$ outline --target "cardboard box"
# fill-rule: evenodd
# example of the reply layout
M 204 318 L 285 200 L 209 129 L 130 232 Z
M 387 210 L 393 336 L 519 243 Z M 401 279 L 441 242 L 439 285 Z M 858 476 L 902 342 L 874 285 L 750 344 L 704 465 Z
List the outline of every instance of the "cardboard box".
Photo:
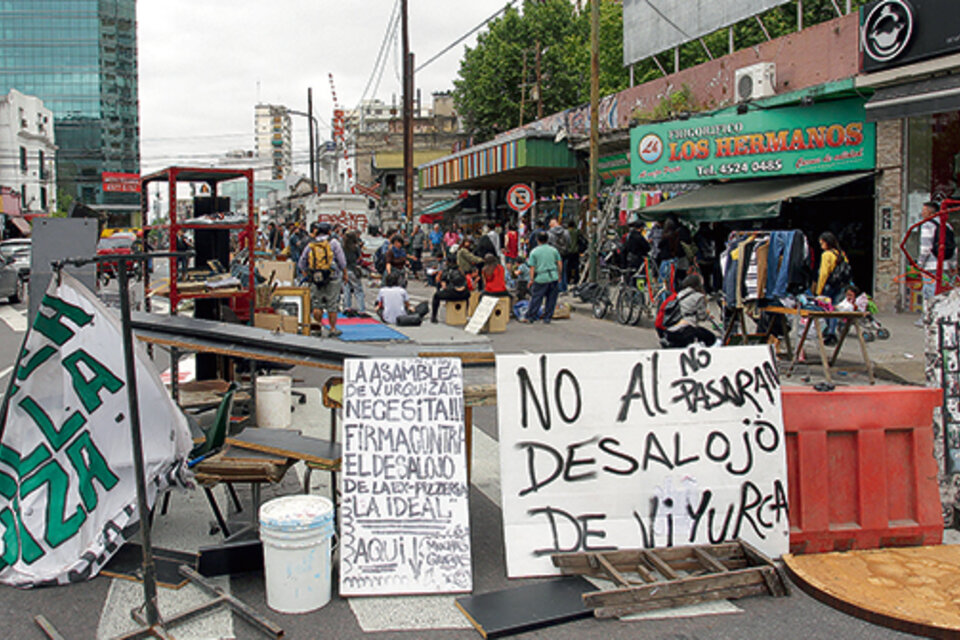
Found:
M 281 286 L 286 285 L 292 285 L 295 277 L 295 264 L 291 261 L 281 261 L 261 260 L 256 263 L 257 272 L 264 278 L 269 280 L 271 273 L 275 272 L 274 281 L 280 283 Z
M 299 328 L 297 318 L 285 314 L 273 313 L 257 313 L 255 316 L 255 326 L 273 331 L 279 331 L 287 333 L 297 333 Z

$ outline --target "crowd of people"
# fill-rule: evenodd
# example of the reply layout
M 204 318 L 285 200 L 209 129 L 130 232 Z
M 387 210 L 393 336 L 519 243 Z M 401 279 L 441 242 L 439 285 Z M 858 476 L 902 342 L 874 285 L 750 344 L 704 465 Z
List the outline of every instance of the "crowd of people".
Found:
M 516 310 L 520 322 L 550 324 L 560 296 L 581 280 L 581 265 L 586 256 L 587 236 L 575 222 L 551 218 L 540 219 L 524 233 L 513 224 L 467 229 L 454 224 L 382 231 L 373 225 L 364 234 L 322 221 L 313 225 L 268 223 L 260 232 L 259 243 L 269 254 L 286 256 L 296 264 L 296 281 L 310 284 L 315 320 L 327 313 L 330 336 L 339 336 L 335 318 L 341 309 L 349 316 L 367 313 L 364 281 L 369 277 L 380 285 L 374 309 L 385 323 L 413 323 L 427 318 L 437 323 L 441 301 L 468 300 L 472 291 L 527 302 Z M 614 246 L 605 254 L 601 246 L 601 261 L 618 266 L 620 273 L 631 274 L 647 263 L 660 284 L 657 327 L 663 346 L 682 347 L 695 342 L 708 345 L 716 343 L 720 323 L 708 312 L 709 295 L 722 289 L 724 232 L 713 223 L 701 223 L 694 231 L 672 215 L 661 222 L 632 221 L 621 235 L 607 239 Z M 811 275 L 808 296 L 831 308 L 859 292 L 853 284 L 849 260 L 835 234 L 828 231 L 819 236 L 818 268 Z M 422 277 L 436 289 L 430 303 L 414 308 L 406 289 L 410 277 Z M 836 340 L 836 321 L 829 321 L 824 335 L 828 345 Z

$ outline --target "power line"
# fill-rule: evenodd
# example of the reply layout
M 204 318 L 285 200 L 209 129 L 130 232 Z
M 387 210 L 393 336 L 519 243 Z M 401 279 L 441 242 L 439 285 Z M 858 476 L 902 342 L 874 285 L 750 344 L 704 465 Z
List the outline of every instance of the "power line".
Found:
M 510 0 L 504 7 L 449 45 L 422 64 L 415 69 L 415 73 L 419 73 L 423 69 L 475 33 L 508 9 L 518 1 L 516 0 Z

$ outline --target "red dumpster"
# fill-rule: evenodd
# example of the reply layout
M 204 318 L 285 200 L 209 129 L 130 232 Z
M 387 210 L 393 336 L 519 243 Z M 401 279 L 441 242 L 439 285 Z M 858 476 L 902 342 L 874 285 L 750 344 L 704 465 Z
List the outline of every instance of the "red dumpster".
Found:
M 933 444 L 933 409 L 942 403 L 942 390 L 916 387 L 841 387 L 831 392 L 819 392 L 809 388 L 783 387 L 783 408 L 786 436 L 792 553 L 808 553 L 896 546 L 939 544 L 942 539 L 943 525 Z

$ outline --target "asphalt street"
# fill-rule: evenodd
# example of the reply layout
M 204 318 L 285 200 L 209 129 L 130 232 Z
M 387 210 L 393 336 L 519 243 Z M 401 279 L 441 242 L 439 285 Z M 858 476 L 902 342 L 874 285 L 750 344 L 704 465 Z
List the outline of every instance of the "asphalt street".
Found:
M 698 639 L 758 640 L 774 637 L 786 640 L 885 639 L 909 636 L 859 620 L 817 602 L 794 587 L 789 598 L 753 597 L 729 603 L 723 602 L 693 611 L 669 611 L 625 622 L 589 619 L 514 637 L 559 639 L 610 638 L 693 640 Z M 284 615 L 267 609 L 262 574 L 254 573 L 223 579 L 221 585 L 285 629 L 286 638 L 479 638 L 478 634 L 453 606 L 453 596 L 342 599 L 335 594 L 326 607 L 308 614 Z M 3 622 L 2 638 L 30 639 L 44 637 L 32 621 L 34 615 L 43 614 L 68 638 L 106 638 L 128 623 L 128 611 L 139 602 L 139 585 L 101 576 L 80 585 L 22 591 L 0 586 L 0 618 Z M 525 584 L 505 577 L 498 469 L 496 410 L 491 407 L 474 411 L 475 440 L 472 487 L 470 497 L 474 587 L 476 594 Z M 574 318 L 547 326 L 511 323 L 508 332 L 489 337 L 497 353 L 526 352 L 595 351 L 655 347 L 653 331 L 594 319 L 585 314 L 574 314 Z M 174 547 L 217 543 L 218 536 L 208 534 L 209 513 L 198 495 L 177 495 L 167 519 L 157 519 L 157 544 Z M 26 327 L 25 304 L 0 304 L 0 383 L 6 386 Z M 252 639 L 264 637 L 236 616 L 218 615 L 179 634 L 177 638 L 225 638 Z M 329 429 L 328 411 L 318 404 L 318 393 L 301 412 L 308 431 Z M 206 598 L 188 589 L 176 594 L 161 593 L 161 603 L 172 602 L 171 610 L 201 602 Z M 318 370 L 298 369 L 293 372 L 296 388 L 319 387 L 328 374 Z M 298 492 L 300 475 L 289 475 L 270 495 Z M 320 492 L 328 491 L 322 479 L 316 481 Z

